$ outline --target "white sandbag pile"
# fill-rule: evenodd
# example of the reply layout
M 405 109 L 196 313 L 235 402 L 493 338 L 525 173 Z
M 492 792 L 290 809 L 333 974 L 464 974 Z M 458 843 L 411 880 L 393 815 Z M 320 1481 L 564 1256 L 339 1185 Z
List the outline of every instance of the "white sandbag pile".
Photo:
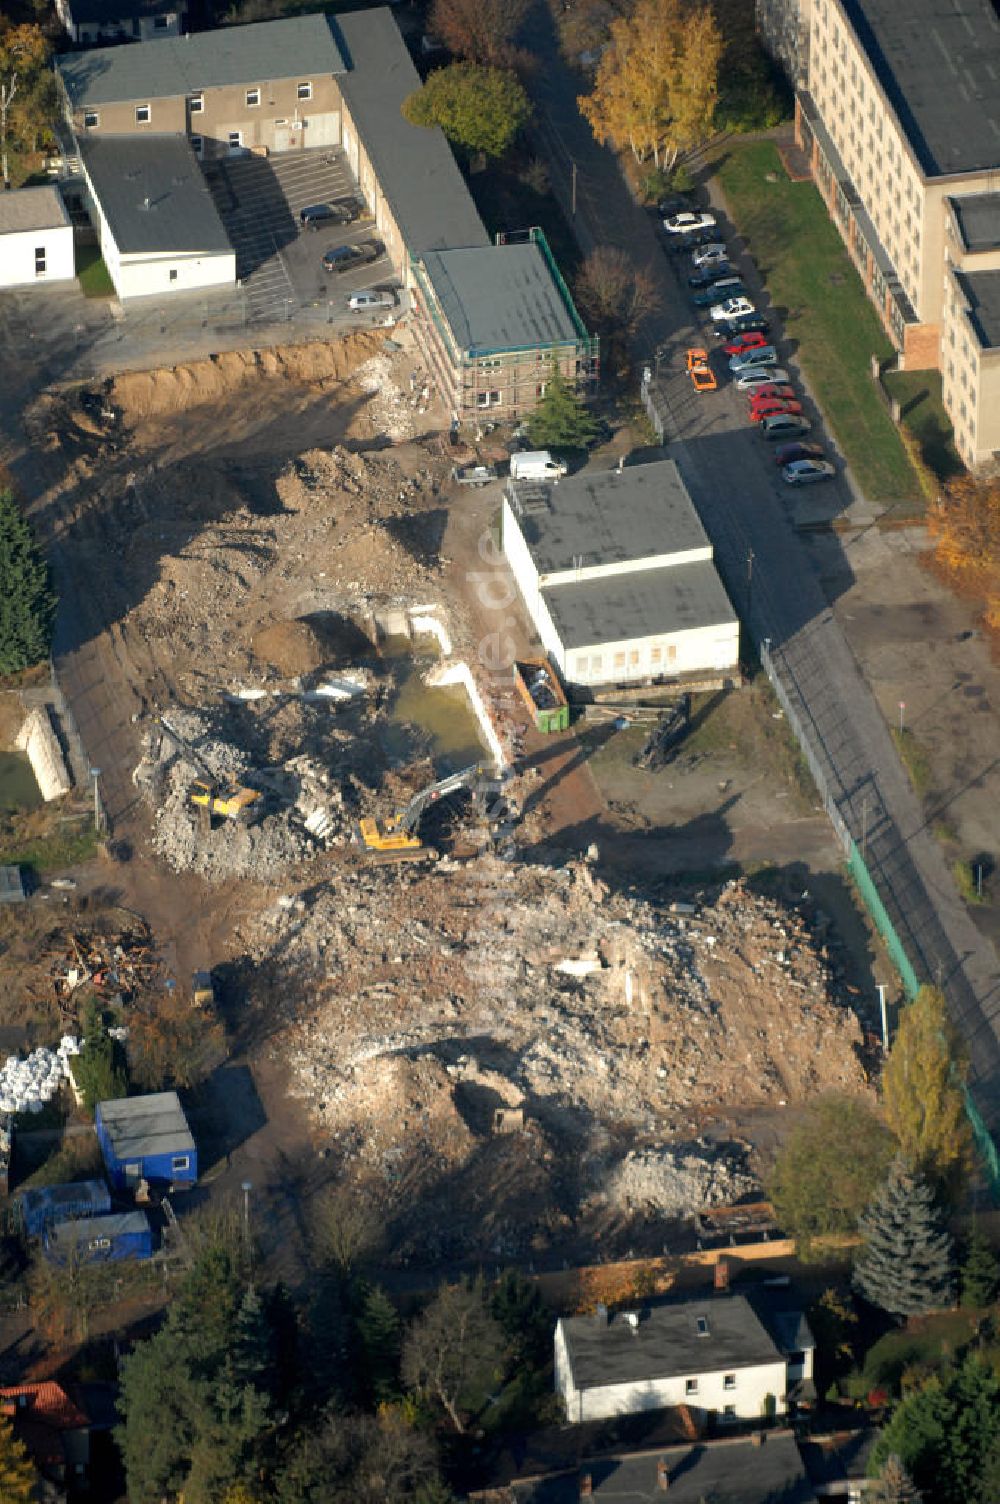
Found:
M 57 1095 L 64 1081 L 68 1078 L 70 1057 L 79 1054 L 80 1046 L 76 1036 L 64 1035 L 55 1050 L 40 1046 L 24 1059 L 16 1055 L 8 1057 L 0 1071 L 0 1112 L 20 1112 L 37 1113 Z

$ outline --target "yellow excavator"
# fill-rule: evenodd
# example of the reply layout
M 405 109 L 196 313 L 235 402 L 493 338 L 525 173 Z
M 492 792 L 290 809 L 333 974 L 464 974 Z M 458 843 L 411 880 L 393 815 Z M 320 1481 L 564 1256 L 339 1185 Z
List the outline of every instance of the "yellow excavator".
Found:
M 189 797 L 192 804 L 204 811 L 209 821 L 214 817 L 246 823 L 258 811 L 257 806 L 264 796 L 260 790 L 241 784 L 236 780 L 226 783 L 215 776 L 203 758 L 176 730 L 164 716 L 159 719 L 160 729 L 181 755 L 197 769 L 201 776 L 190 784 Z
M 485 787 L 495 787 L 496 783 L 480 764 L 476 764 L 446 777 L 418 792 L 402 811 L 384 821 L 371 817 L 361 819 L 358 826 L 359 841 L 373 860 L 380 862 L 432 859 L 436 854 L 420 837 L 419 824 L 429 808 L 448 796 L 467 789 L 477 792 Z

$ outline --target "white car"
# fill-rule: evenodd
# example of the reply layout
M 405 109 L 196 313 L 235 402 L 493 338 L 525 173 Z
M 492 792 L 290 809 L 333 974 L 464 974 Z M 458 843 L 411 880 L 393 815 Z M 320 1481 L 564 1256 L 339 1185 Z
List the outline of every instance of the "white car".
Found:
M 802 485 L 825 480 L 835 476 L 835 468 L 830 462 L 819 459 L 806 458 L 791 462 L 782 468 L 781 475 L 785 483 L 791 485 Z
M 714 216 L 706 212 L 700 211 L 681 213 L 664 218 L 662 222 L 665 232 L 672 234 L 685 234 L 695 231 L 712 228 L 717 224 Z
M 750 367 L 734 376 L 734 384 L 737 390 L 752 393 L 755 388 L 759 386 L 774 384 L 789 384 L 789 378 L 788 373 L 778 367 L 762 366 L 757 368 Z
M 754 304 L 747 298 L 739 296 L 730 298 L 723 302 L 712 306 L 710 310 L 711 319 L 716 322 L 726 320 L 746 314 L 751 314 L 755 312 Z
M 348 303 L 349 309 L 353 311 L 368 311 L 391 308 L 395 306 L 395 294 L 388 291 L 360 291 L 349 296 Z
M 714 242 L 693 251 L 691 256 L 692 264 L 697 268 L 715 265 L 728 261 L 728 252 L 724 243 Z

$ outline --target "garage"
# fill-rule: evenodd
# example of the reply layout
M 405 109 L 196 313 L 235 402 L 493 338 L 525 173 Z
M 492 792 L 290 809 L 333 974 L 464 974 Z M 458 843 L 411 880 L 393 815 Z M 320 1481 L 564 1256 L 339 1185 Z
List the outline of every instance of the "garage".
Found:
M 340 112 L 327 112 L 304 117 L 305 146 L 312 148 L 340 145 Z

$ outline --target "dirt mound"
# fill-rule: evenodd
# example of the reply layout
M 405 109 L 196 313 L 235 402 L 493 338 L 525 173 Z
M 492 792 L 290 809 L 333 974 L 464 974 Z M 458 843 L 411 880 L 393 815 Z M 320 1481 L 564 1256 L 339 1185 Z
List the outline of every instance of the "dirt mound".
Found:
M 232 351 L 187 364 L 144 372 L 123 373 L 112 381 L 107 399 L 121 409 L 126 425 L 153 415 L 171 414 L 193 407 L 211 403 L 253 382 L 278 377 L 296 383 L 321 384 L 342 382 L 380 350 L 383 338 L 373 333 L 359 333 L 332 342 L 320 341 L 263 351 Z
M 252 640 L 252 650 L 259 661 L 284 676 L 293 677 L 315 672 L 328 661 L 326 649 L 316 629 L 303 619 L 274 623 L 255 634 Z

